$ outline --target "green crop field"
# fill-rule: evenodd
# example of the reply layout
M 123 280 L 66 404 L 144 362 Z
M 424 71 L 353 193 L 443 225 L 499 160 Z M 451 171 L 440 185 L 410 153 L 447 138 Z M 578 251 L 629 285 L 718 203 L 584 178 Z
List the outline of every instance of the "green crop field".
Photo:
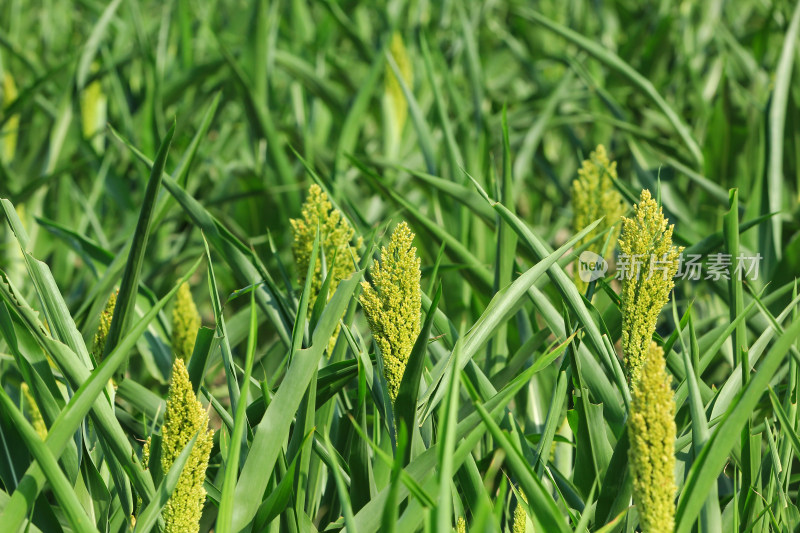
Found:
M 800 532 L 800 64 L 800 3 L 760 0 L 658 2 L 395 0 L 363 3 L 350 0 L 1 0 L 0 22 L 0 532 L 369 533 Z

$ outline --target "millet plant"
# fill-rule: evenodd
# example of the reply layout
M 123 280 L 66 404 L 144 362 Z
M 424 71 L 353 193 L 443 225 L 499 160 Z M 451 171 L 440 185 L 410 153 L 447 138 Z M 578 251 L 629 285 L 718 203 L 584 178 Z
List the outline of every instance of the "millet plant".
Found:
M 800 4 L 783 2 L 541 2 L 286 0 L 63 1 L 0 1 L 0 532 L 373 533 L 793 532 L 800 528 L 800 293 L 800 203 L 798 51 Z M 577 259 L 593 257 L 589 272 Z

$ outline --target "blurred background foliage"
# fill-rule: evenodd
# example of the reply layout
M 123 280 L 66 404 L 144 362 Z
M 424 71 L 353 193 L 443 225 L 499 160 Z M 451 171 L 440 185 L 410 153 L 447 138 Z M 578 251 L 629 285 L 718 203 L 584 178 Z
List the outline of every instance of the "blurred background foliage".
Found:
M 790 301 L 786 284 L 800 275 L 800 184 L 797 68 L 798 9 L 784 2 L 631 2 L 540 1 L 535 3 L 413 0 L 383 2 L 195 0 L 152 1 L 6 0 L 0 6 L 0 196 L 11 200 L 30 237 L 32 255 L 48 264 L 84 339 L 90 340 L 117 276 L 107 273 L 134 233 L 150 170 L 121 139 L 152 159 L 175 119 L 176 127 L 165 170 L 178 169 L 209 109 L 217 110 L 181 185 L 264 264 L 294 306 L 299 290 L 291 252 L 290 218 L 297 218 L 314 171 L 367 244 L 405 218 L 416 233 L 424 287 L 429 296 L 440 277 L 444 296 L 439 306 L 462 335 L 478 319 L 497 288 L 525 269 L 533 257 L 526 249 L 497 271 L 499 217 L 479 198 L 468 176 L 524 219 L 544 241 L 560 247 L 571 235 L 570 187 L 582 160 L 601 142 L 618 164 L 618 184 L 630 206 L 644 187 L 660 197 L 678 244 L 708 253 L 719 252 L 730 188 L 738 189 L 742 253 L 763 255 L 759 278 L 746 284 L 765 297 L 782 288 L 765 306 L 777 315 Z M 206 249 L 199 226 L 162 189 L 166 209 L 150 231 L 137 304 L 146 309 L 168 291 Z M 138 343 L 129 373 L 140 386 L 164 392 L 171 365 L 168 322 L 161 316 Z M 680 283 L 675 288 L 681 314 L 691 301 L 703 333 L 730 323 L 729 296 L 726 282 Z M 242 361 L 249 320 L 248 298 L 225 298 L 245 285 L 230 268 L 216 267 L 216 280 L 228 317 L 228 332 L 236 360 Z M 260 316 L 254 376 L 273 385 L 287 361 L 278 330 L 266 316 Z M 519 399 L 528 433 L 544 424 L 556 368 L 537 374 Z M 0 267 L 18 284 L 25 277 L 25 265 L 12 232 L 0 229 Z M 535 317 L 516 321 L 503 336 L 501 353 L 513 353 L 544 325 Z M 216 321 L 202 268 L 190 279 L 206 328 Z M 725 383 L 736 357 L 727 342 L 706 374 L 708 385 Z M 619 337 L 619 313 L 607 291 L 594 297 L 613 341 Z M 120 418 L 137 438 L 146 432 L 138 407 L 122 404 Z M 207 375 L 210 393 L 228 404 L 224 373 L 219 366 Z M 507 113 L 510 183 L 503 185 L 503 108 Z M 480 275 L 453 243 L 463 245 L 485 273 Z M 212 264 L 224 265 L 227 257 L 211 245 Z M 562 311 L 555 286 L 542 288 Z M 3 374 L 4 385 L 20 380 L 13 371 Z M 766 319 L 748 325 L 754 333 L 765 327 Z

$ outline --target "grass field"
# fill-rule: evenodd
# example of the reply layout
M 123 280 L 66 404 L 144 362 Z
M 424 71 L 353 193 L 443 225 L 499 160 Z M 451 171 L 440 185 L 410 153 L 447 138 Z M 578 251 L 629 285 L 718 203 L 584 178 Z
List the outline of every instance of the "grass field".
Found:
M 2 0 L 0 18 L 0 531 L 355 532 L 793 532 L 800 529 L 800 294 L 800 75 L 800 3 L 747 0 L 695 2 L 534 2 L 227 0 Z M 665 253 L 664 282 L 623 276 L 633 254 L 651 268 Z

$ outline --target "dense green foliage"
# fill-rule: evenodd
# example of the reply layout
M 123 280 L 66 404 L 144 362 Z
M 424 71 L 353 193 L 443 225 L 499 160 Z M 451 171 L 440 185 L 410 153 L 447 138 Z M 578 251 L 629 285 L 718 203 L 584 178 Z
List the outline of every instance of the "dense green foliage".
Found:
M 796 531 L 799 527 L 800 269 L 800 86 L 797 59 L 800 7 L 778 2 L 663 2 L 649 9 L 638 2 L 473 2 L 416 0 L 373 3 L 289 0 L 60 1 L 2 0 L 0 12 L 0 531 L 359 532 L 635 532 L 662 516 L 677 532 Z M 699 257 L 695 280 L 686 261 L 672 283 L 621 284 L 614 266 L 589 284 L 574 274 L 581 251 L 592 250 L 611 258 L 620 252 L 651 249 Z M 382 357 L 392 344 L 375 337 L 360 301 L 377 305 L 390 277 L 404 286 L 393 293 L 398 308 L 422 308 L 402 326 L 402 354 Z M 631 219 L 644 189 L 653 195 L 647 213 L 664 212 L 648 242 L 615 244 L 623 214 Z M 602 205 L 575 209 L 571 193 L 580 168 L 606 173 L 596 179 L 612 219 L 594 220 Z M 630 382 L 623 345 L 632 323 L 646 382 L 646 390 Z M 648 486 L 644 478 L 663 479 L 674 459 L 674 485 Z M 610 160 L 582 165 L 601 143 Z M 170 383 L 182 400 L 173 410 L 165 418 Z M 198 524 L 196 504 L 204 469 L 205 504 Z M 641 520 L 637 502 L 651 502 L 654 515 Z M 391 232 L 402 223 L 402 246 L 389 246 Z M 653 470 L 628 461 L 650 453 Z M 397 251 L 397 262 L 382 260 L 381 247 Z

